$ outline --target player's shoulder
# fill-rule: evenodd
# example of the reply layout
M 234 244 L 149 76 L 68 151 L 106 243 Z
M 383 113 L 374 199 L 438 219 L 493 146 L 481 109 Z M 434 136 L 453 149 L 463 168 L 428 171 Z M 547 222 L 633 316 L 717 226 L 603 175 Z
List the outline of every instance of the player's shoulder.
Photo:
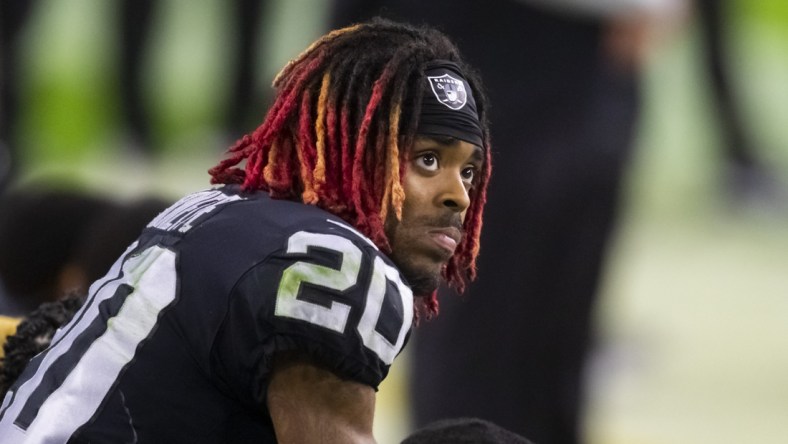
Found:
M 299 350 L 343 377 L 376 387 L 385 376 L 393 360 L 405 345 L 413 316 L 413 294 L 393 263 L 365 236 L 345 221 L 315 206 L 289 201 L 272 199 L 263 193 L 240 194 L 242 199 L 227 204 L 210 218 L 200 223 L 186 242 L 180 264 L 185 277 L 183 287 L 188 294 L 218 294 L 205 290 L 226 279 L 228 292 L 225 320 L 213 350 L 226 362 L 231 362 L 238 350 L 247 350 L 270 358 L 280 351 Z M 238 379 L 238 375 L 262 375 L 250 368 L 232 370 L 231 379 Z
M 187 237 L 197 239 L 219 236 L 227 242 L 237 239 L 242 242 L 259 241 L 254 244 L 275 244 L 274 240 L 278 238 L 288 238 L 294 233 L 303 231 L 337 236 L 349 239 L 363 248 L 378 249 L 369 239 L 342 219 L 316 206 L 288 200 L 271 198 L 266 192 L 260 191 L 243 192 L 237 185 L 230 185 L 197 192 L 186 196 L 156 217 L 147 227 L 150 231 L 165 232 L 181 238 Z

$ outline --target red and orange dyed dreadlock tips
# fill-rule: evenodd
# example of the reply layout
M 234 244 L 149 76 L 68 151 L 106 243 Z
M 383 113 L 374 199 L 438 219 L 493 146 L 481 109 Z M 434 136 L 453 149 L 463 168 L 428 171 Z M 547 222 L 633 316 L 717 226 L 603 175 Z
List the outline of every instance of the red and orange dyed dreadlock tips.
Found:
M 400 167 L 399 156 L 399 123 L 401 110 L 398 104 L 393 107 L 390 115 L 388 131 L 389 135 L 387 143 L 388 148 L 388 152 L 385 158 L 386 160 L 384 186 L 384 193 L 382 205 L 380 212 L 380 217 L 384 222 L 388 216 L 389 211 L 392 209 L 397 220 L 401 220 L 405 195 L 399 172 Z
M 317 106 L 317 117 L 315 122 L 316 144 L 316 153 L 317 157 L 313 174 L 314 180 L 314 187 L 319 195 L 326 182 L 326 134 L 327 105 L 330 88 L 331 78 L 331 72 L 326 72 L 323 76 Z
M 314 190 L 312 173 L 315 155 L 315 145 L 313 133 L 311 109 L 311 95 L 308 90 L 303 93 L 301 107 L 299 113 L 299 124 L 298 135 L 296 145 L 296 151 L 300 167 L 299 169 L 301 182 L 303 186 L 302 202 L 313 205 L 317 203 L 317 195 Z

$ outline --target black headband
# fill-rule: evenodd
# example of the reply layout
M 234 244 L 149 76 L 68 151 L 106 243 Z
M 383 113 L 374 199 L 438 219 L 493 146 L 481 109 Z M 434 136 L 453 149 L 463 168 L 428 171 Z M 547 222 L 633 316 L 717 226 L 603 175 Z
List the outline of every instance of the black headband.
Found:
M 425 69 L 425 79 L 427 83 L 423 97 L 417 133 L 421 135 L 447 136 L 456 138 L 483 148 L 483 135 L 473 94 L 469 84 L 462 74 L 460 68 L 453 62 L 445 60 L 435 60 L 428 63 Z

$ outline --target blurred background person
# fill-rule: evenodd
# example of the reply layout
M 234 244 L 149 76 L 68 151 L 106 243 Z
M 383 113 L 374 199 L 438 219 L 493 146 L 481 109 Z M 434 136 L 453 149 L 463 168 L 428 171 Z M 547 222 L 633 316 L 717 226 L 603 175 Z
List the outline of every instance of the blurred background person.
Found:
M 759 150 L 746 116 L 740 98 L 741 92 L 737 80 L 731 71 L 737 58 L 731 47 L 731 20 L 733 0 L 696 0 L 694 4 L 696 20 L 701 31 L 701 66 L 708 80 L 715 117 L 718 121 L 718 129 L 720 137 L 722 191 L 734 207 L 761 207 L 768 210 L 785 209 L 788 202 L 781 201 L 787 198 L 777 175 L 767 164 Z
M 20 49 L 20 42 L 21 31 L 27 21 L 36 0 L 7 0 L 0 3 L 0 148 L 0 194 L 11 179 L 16 169 L 15 151 L 17 142 L 15 132 L 18 113 L 18 87 L 19 67 L 17 55 Z
M 161 2 L 156 0 L 120 0 L 117 5 L 117 20 L 120 37 L 117 54 L 117 89 L 120 95 L 120 113 L 127 146 L 138 155 L 150 156 L 155 152 L 151 124 L 151 117 L 146 100 L 144 76 L 146 64 L 146 49 L 150 44 L 154 15 Z
M 145 226 L 170 205 L 170 201 L 159 197 L 145 196 L 117 203 L 99 212 L 88 223 L 83 234 L 60 272 L 60 289 L 61 295 L 65 293 L 86 294 L 90 285 L 103 276 L 110 268 L 113 263 L 139 235 Z
M 534 444 L 525 438 L 524 438 L 487 421 L 474 418 L 459 418 L 437 421 L 415 431 L 399 444 Z
M 68 190 L 32 187 L 27 189 L 10 191 L 0 198 L 0 279 L 3 283 L 4 293 L 0 299 L 0 314 L 15 317 L 22 317 L 44 302 L 56 300 L 62 293 L 61 274 L 92 220 L 99 214 L 113 205 L 109 200 L 92 194 Z
M 17 318 L 23 317 L 43 303 L 57 300 L 70 292 L 84 294 L 91 283 L 101 277 L 139 234 L 144 226 L 166 207 L 168 202 L 158 197 L 148 197 L 127 201 L 120 201 L 91 193 L 55 188 L 47 186 L 11 190 L 0 199 L 0 278 L 4 285 L 4 292 L 0 296 L 0 315 Z
M 72 295 L 56 301 L 44 303 L 21 319 L 7 338 L 3 340 L 0 355 L 0 397 L 4 397 L 9 388 L 20 375 L 30 360 L 49 346 L 57 330 L 71 320 L 84 301 L 83 297 Z
M 260 44 L 260 29 L 266 18 L 266 12 L 270 10 L 271 4 L 270 0 L 233 0 L 230 5 L 232 21 L 228 27 L 231 33 L 230 40 L 231 63 L 233 67 L 231 82 L 230 100 L 222 123 L 228 136 L 232 141 L 244 134 L 258 122 L 271 99 L 271 94 L 268 88 L 261 92 L 257 81 L 262 75 L 260 65 L 268 59 L 265 46 Z

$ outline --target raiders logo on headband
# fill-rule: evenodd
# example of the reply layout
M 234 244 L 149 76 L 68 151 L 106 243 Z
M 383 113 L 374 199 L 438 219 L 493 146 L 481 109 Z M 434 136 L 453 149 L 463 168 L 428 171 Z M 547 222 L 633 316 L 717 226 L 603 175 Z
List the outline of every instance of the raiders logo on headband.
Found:
M 430 86 L 438 101 L 451 109 L 456 110 L 462 109 L 466 105 L 467 99 L 467 91 L 463 81 L 453 77 L 447 73 L 440 76 L 427 76 Z

